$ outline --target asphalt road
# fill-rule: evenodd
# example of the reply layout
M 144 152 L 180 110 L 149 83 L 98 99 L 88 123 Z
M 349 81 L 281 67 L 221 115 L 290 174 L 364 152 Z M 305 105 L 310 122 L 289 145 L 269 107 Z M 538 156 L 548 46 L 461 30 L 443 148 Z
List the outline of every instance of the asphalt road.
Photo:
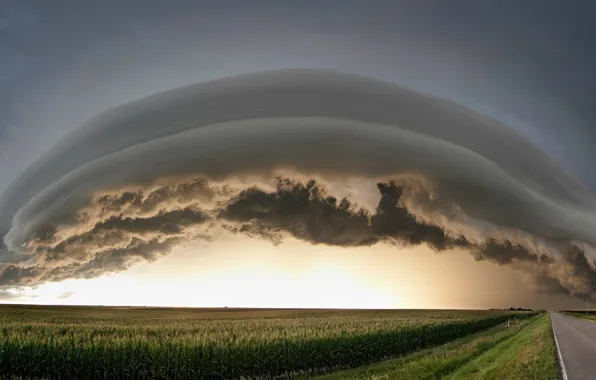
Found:
M 553 327 L 558 343 L 562 360 L 568 380 L 581 380 L 588 379 L 592 380 L 596 379 L 596 322 L 594 322 L 553 312 L 551 316 Z

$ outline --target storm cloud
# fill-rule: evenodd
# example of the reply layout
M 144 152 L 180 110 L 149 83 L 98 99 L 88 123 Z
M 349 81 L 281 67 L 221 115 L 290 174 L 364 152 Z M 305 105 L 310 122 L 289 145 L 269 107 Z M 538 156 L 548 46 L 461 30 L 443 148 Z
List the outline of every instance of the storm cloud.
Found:
M 533 273 L 537 290 L 593 295 L 596 199 L 591 192 L 560 169 L 547 156 L 503 124 L 479 116 L 455 104 L 388 83 L 332 71 L 292 70 L 248 74 L 185 87 L 119 106 L 96 117 L 72 133 L 39 160 L 6 190 L 0 202 L 0 230 L 5 246 L 0 252 L 0 286 L 32 285 L 71 278 L 88 278 L 126 269 L 140 260 L 154 260 L 187 241 L 216 239 L 222 232 L 231 232 L 280 243 L 286 235 L 311 243 L 346 247 L 388 244 L 403 247 L 426 244 L 437 252 L 456 248 L 470 252 L 475 258 Z

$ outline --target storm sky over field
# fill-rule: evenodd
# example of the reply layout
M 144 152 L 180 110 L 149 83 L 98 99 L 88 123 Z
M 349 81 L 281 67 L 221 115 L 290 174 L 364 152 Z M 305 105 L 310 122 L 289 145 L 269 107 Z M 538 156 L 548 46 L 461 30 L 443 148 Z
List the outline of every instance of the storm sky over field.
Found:
M 588 1 L 571 6 L 556 2 L 450 2 L 429 1 L 329 2 L 181 2 L 41 2 L 0 0 L 0 60 L 0 299 L 9 302 L 326 307 L 570 307 L 581 305 L 586 296 L 596 299 L 596 180 L 592 173 L 596 79 L 589 68 L 596 64 L 596 50 L 587 36 L 596 29 L 588 16 L 596 8 Z

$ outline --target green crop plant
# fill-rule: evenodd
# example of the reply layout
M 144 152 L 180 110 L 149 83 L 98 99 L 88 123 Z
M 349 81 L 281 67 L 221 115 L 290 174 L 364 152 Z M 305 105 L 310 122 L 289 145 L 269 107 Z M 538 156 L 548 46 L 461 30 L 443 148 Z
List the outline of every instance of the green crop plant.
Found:
M 312 310 L 248 311 L 233 309 L 223 311 L 194 309 L 143 309 L 59 307 L 50 308 L 5 306 L 0 309 L 0 375 L 28 378 L 69 379 L 208 379 L 281 378 L 308 373 L 320 373 L 342 368 L 348 368 L 405 354 L 444 343 L 465 335 L 474 333 L 505 322 L 510 318 L 527 317 L 529 313 L 514 314 L 496 311 L 366 311 Z

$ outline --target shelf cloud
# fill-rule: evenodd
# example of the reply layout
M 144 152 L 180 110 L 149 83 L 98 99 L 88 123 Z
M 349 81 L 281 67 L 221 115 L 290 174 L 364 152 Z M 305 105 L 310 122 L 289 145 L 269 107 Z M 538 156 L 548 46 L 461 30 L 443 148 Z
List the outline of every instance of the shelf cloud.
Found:
M 0 200 L 0 233 L 4 241 L 0 253 L 0 287 L 30 286 L 72 278 L 89 278 L 123 270 L 142 260 L 153 261 L 189 241 L 212 240 L 230 232 L 278 244 L 289 235 L 307 243 L 349 247 L 385 244 L 399 248 L 425 244 L 438 252 L 455 249 L 467 251 L 475 258 L 521 270 L 532 276 L 536 291 L 595 296 L 596 197 L 535 147 L 503 124 L 475 114 L 455 104 L 388 83 L 334 71 L 314 70 L 285 70 L 242 75 L 184 87 L 122 105 L 95 117 L 65 138 L 12 183 Z

